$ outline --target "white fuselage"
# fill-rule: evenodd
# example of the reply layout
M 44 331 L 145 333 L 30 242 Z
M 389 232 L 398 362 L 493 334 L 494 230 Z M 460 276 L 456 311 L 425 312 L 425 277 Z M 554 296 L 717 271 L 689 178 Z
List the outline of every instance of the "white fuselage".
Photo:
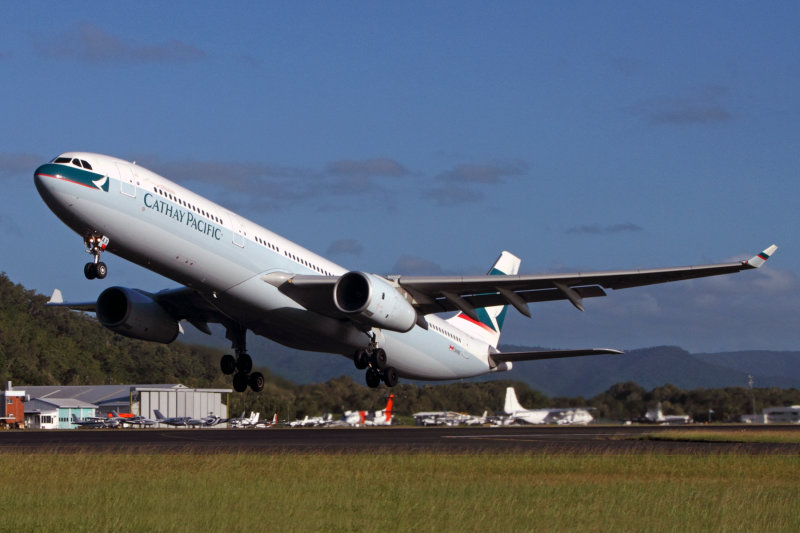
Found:
M 112 157 L 91 153 L 73 152 L 61 156 L 90 162 L 91 171 L 68 164 L 45 164 L 36 171 L 35 182 L 41 196 L 53 212 L 78 234 L 97 233 L 109 237 L 108 251 L 194 289 L 221 312 L 253 332 L 298 349 L 341 354 L 349 357 L 369 341 L 368 336 L 349 321 L 326 316 L 308 310 L 260 278 L 269 273 L 338 276 L 347 273 L 346 269 L 173 182 L 140 166 Z M 386 352 L 389 362 L 403 377 L 436 380 L 470 377 L 491 372 L 487 343 L 474 338 L 437 316 L 427 316 L 428 323 L 437 327 L 425 329 L 415 326 L 405 334 L 373 328 L 379 344 Z M 456 333 L 461 342 L 454 345 L 454 335 L 447 337 L 443 332 Z

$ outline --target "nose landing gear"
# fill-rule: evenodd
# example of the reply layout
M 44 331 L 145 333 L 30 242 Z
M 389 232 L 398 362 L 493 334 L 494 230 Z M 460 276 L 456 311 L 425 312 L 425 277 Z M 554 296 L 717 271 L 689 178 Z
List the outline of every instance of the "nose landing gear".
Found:
M 92 254 L 93 258 L 93 262 L 86 263 L 84 267 L 84 274 L 86 278 L 90 280 L 95 279 L 104 279 L 107 275 L 107 267 L 105 263 L 100 260 L 100 255 L 106 248 L 109 242 L 109 237 L 95 233 L 89 233 L 84 238 L 84 242 L 87 248 L 86 252 Z

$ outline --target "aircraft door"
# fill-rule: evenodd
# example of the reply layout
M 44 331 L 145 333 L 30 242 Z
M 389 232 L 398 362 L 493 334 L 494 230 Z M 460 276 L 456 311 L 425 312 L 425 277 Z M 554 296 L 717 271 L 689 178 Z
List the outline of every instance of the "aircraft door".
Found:
M 238 246 L 243 247 L 245 246 L 245 242 L 244 237 L 246 233 L 243 225 L 237 222 L 236 224 L 237 230 L 233 232 L 233 243 Z
M 136 190 L 133 172 L 129 166 L 122 164 L 116 163 L 120 185 L 120 192 L 124 195 L 134 198 L 136 197 Z

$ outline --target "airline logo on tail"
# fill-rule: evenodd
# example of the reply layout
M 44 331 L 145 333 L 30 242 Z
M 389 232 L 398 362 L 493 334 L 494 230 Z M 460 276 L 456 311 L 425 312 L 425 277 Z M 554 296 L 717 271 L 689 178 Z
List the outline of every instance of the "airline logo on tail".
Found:
M 492 346 L 497 346 L 506 315 L 508 305 L 497 306 L 475 309 L 478 321 L 462 312 L 447 321 L 452 323 L 472 336 L 483 340 Z M 521 260 L 510 252 L 504 251 L 487 274 L 500 276 L 507 275 L 514 275 L 518 273 Z

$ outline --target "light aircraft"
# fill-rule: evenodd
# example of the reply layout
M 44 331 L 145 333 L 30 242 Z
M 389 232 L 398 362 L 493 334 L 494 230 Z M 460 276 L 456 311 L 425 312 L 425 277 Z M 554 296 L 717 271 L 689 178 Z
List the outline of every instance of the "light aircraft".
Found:
M 661 425 L 682 425 L 691 423 L 691 417 L 688 415 L 663 415 L 662 402 L 658 402 L 654 409 L 648 409 L 641 421 L 644 423 L 653 423 Z
M 112 418 L 96 417 L 89 417 L 81 419 L 77 415 L 73 413 L 71 417 L 72 419 L 72 423 L 80 427 L 89 428 L 101 428 L 118 427 L 118 421 Z
M 166 417 L 160 410 L 156 409 L 154 412 L 157 422 L 162 424 L 166 424 L 172 426 L 183 426 L 202 425 L 202 421 L 187 416 L 177 417 Z
M 134 415 L 132 416 L 123 418 L 122 423 L 133 426 L 137 425 L 141 427 L 144 426 L 148 427 L 156 425 L 159 422 L 141 415 Z
M 422 412 L 414 413 L 415 424 L 425 426 L 444 425 L 448 426 L 469 425 L 482 425 L 488 422 L 488 411 L 484 411 L 483 415 L 480 417 L 452 411 L 432 411 L 430 412 Z
M 356 411 L 344 411 L 342 419 L 343 423 L 350 426 L 383 425 L 390 425 L 391 416 L 393 405 L 394 395 L 391 393 L 383 410 L 379 410 L 372 413 L 366 410 Z M 381 423 L 376 424 L 377 420 Z M 389 423 L 385 423 L 388 419 Z
M 583 311 L 585 298 L 606 296 L 605 289 L 618 289 L 732 273 L 760 267 L 778 247 L 774 245 L 748 260 L 700 266 L 596 272 L 518 275 L 520 259 L 504 251 L 486 276 L 385 276 L 344 268 L 139 165 L 113 157 L 85 152 L 67 152 L 34 170 L 34 184 L 45 203 L 68 226 L 81 236 L 92 260 L 83 267 L 86 278 L 106 278 L 109 268 L 100 258 L 105 250 L 180 283 L 182 287 L 154 293 L 118 286 L 105 289 L 95 301 L 68 303 L 55 290 L 49 304 L 95 313 L 100 324 L 127 337 L 170 344 L 182 330 L 181 320 L 210 335 L 209 322 L 223 325 L 235 355 L 224 355 L 219 363 L 224 374 L 233 374 L 234 390 L 263 390 L 263 374 L 252 371 L 252 360 L 245 347 L 248 330 L 297 349 L 339 354 L 352 359 L 370 387 L 394 386 L 400 377 L 424 380 L 451 380 L 510 370 L 517 361 L 605 354 L 622 354 L 617 350 L 601 348 L 502 353 L 497 348 L 508 305 L 530 318 L 529 303 L 564 299 Z M 445 320 L 437 313 L 458 312 Z
M 251 412 L 249 417 L 245 417 L 243 411 L 240 417 L 227 420 L 229 427 L 234 428 L 239 428 L 252 427 L 256 426 L 258 422 L 260 417 L 260 412 Z
M 503 410 L 508 416 L 501 422 L 505 425 L 516 423 L 518 422 L 526 424 L 547 424 L 554 423 L 563 425 L 568 424 L 585 425 L 591 422 L 593 418 L 586 408 L 560 408 L 526 409 L 519 403 L 514 387 L 507 387 Z
M 255 424 L 255 427 L 262 428 L 269 428 L 277 426 L 278 422 L 278 417 L 277 413 L 278 412 L 274 413 L 273 418 L 269 421 L 264 420 Z

